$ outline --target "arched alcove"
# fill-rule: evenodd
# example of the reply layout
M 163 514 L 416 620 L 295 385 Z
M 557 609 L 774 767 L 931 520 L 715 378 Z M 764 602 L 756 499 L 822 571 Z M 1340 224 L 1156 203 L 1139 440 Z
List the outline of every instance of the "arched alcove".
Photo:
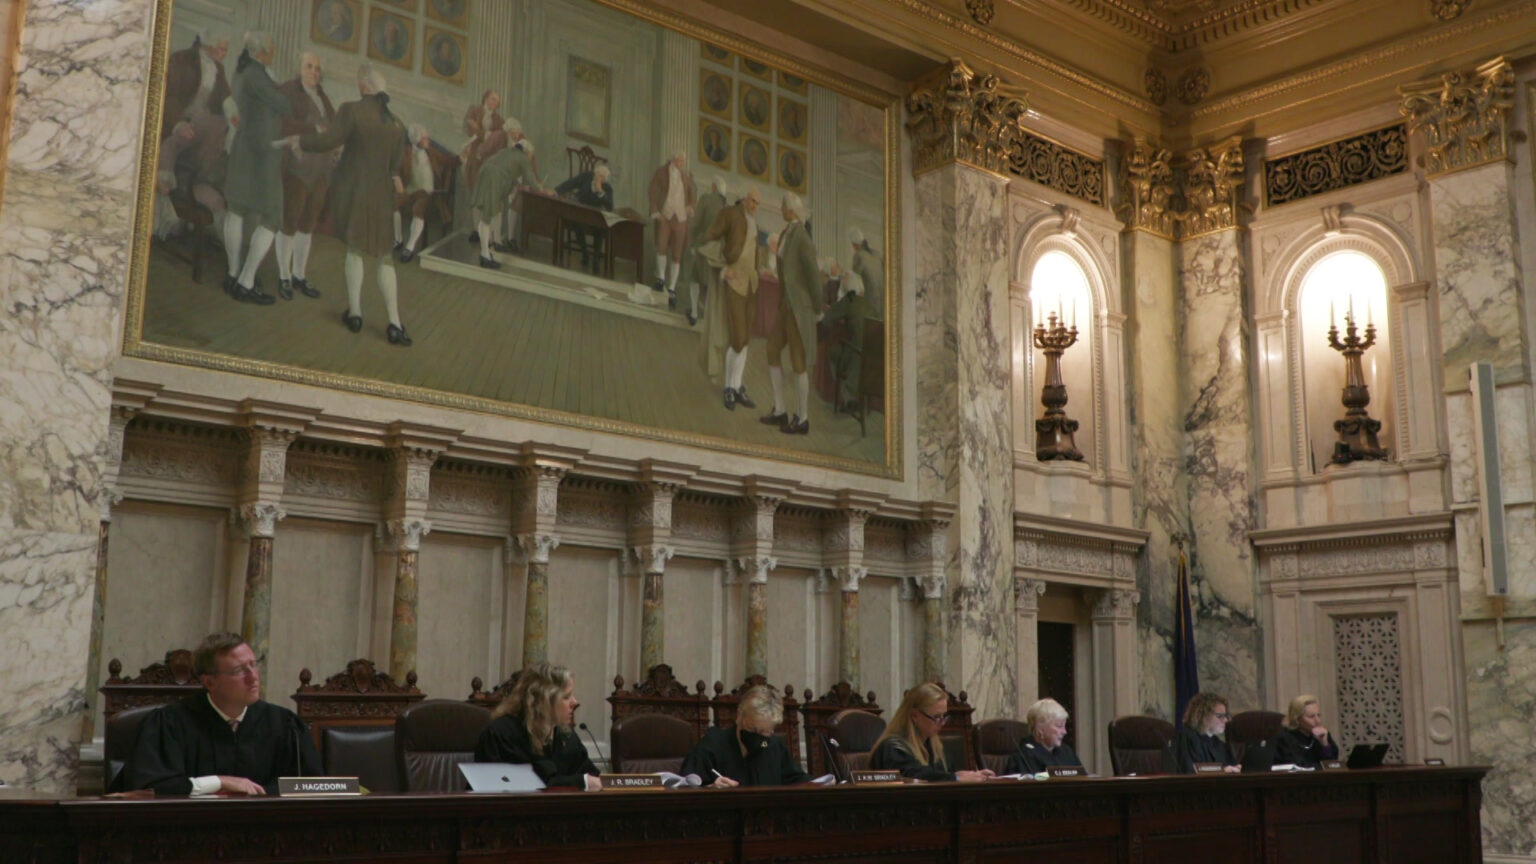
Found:
M 1057 321 L 1076 333 L 1076 342 L 1063 353 L 1060 363 L 1062 376 L 1069 398 L 1067 415 L 1079 421 L 1075 442 L 1090 468 L 1099 463 L 1095 443 L 1098 423 L 1093 409 L 1095 388 L 1094 361 L 1096 354 L 1094 299 L 1085 269 L 1074 257 L 1059 249 L 1049 249 L 1037 258 L 1029 274 L 1030 334 L 1042 327 L 1049 329 Z M 1046 352 L 1035 346 L 1031 335 L 1032 365 L 1036 370 L 1032 416 L 1037 420 L 1044 416 L 1046 409 L 1038 398 L 1046 367 Z M 1025 432 L 1034 432 L 1032 426 Z

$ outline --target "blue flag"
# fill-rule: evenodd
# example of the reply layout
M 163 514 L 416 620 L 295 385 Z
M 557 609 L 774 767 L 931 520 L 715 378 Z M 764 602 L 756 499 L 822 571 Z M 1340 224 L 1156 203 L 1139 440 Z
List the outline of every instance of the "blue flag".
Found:
M 1184 713 L 1189 702 L 1200 690 L 1193 625 L 1192 608 L 1187 560 L 1181 547 L 1179 552 L 1175 610 L 1175 628 L 1173 645 L 1176 697 L 1175 726 L 1181 726 Z

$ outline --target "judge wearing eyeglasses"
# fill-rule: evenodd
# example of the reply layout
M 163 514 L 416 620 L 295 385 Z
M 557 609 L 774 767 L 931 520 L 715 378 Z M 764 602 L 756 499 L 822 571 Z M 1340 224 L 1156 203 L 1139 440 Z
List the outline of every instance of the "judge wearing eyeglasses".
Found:
M 970 770 L 951 771 L 946 761 L 939 735 L 948 718 L 948 697 L 944 689 L 932 683 L 925 683 L 908 691 L 870 755 L 869 768 L 876 770 L 898 770 L 904 777 L 927 781 L 979 782 L 995 776 L 991 770 L 974 771 Z
M 1225 698 L 1218 694 L 1202 691 L 1191 698 L 1184 715 L 1183 724 L 1175 740 L 1175 755 L 1179 773 L 1188 774 L 1196 773 L 1195 764 L 1221 764 L 1223 773 L 1237 773 L 1241 770 L 1229 746 L 1223 737 L 1230 716 Z
M 1043 772 L 1052 767 L 1081 766 L 1081 761 L 1070 746 L 1064 743 L 1068 713 L 1060 703 L 1053 699 L 1045 698 L 1033 703 L 1026 713 L 1025 720 L 1031 734 L 1020 741 L 1019 747 L 1005 765 L 1004 774 L 1035 774 Z

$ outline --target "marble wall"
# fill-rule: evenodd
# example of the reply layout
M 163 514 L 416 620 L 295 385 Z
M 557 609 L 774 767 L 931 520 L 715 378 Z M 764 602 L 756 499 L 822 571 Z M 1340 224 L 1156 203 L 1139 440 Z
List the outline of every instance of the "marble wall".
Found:
M 96 553 L 103 495 L 100 460 L 106 446 L 111 361 L 120 327 L 143 81 L 148 47 L 146 4 L 130 0 L 89 3 L 37 0 L 26 5 L 0 224 L 0 295 L 6 298 L 0 321 L 0 418 L 0 631 L 7 634 L 0 670 L 8 695 L 0 709 L 0 776 L 13 785 L 56 791 L 73 789 L 84 696 Z

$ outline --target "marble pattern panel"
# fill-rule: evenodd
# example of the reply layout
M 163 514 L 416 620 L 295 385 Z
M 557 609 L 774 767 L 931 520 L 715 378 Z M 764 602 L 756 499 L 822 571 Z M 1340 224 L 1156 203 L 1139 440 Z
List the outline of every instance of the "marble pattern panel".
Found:
M 1498 381 L 1517 380 L 1526 373 L 1518 243 L 1514 228 L 1513 174 L 1511 165 L 1501 162 L 1430 179 L 1437 285 L 1446 386 L 1457 390 L 1466 384 L 1468 363 L 1479 362 L 1493 363 Z
M 9 699 L 0 712 L 0 776 L 13 785 L 63 793 L 73 790 L 81 734 L 100 503 L 101 465 L 107 448 L 110 366 L 117 350 L 128 258 L 128 239 L 147 54 L 149 4 L 138 0 L 33 0 L 25 8 L 0 229 L 0 295 L 6 298 L 0 317 L 0 466 L 0 628 L 8 642 L 0 668 Z
M 1483 801 L 1481 823 L 1484 854 L 1536 856 L 1536 775 L 1536 750 L 1531 749 L 1531 717 L 1536 714 L 1536 626 L 1528 622 L 1506 622 L 1504 629 L 1504 643 L 1501 649 L 1493 622 L 1480 622 L 1463 626 L 1467 684 L 1468 716 L 1474 719 L 1470 729 L 1471 763 L 1493 766 L 1482 782 Z
M 1253 527 L 1254 499 L 1253 467 L 1254 447 L 1248 372 L 1248 329 L 1245 308 L 1244 248 L 1241 236 L 1232 230 L 1191 239 L 1181 244 L 1179 264 L 1183 298 L 1184 431 L 1184 471 L 1187 477 L 1191 533 L 1190 578 L 1202 687 L 1220 691 L 1238 705 L 1260 705 L 1259 634 L 1255 604 L 1255 568 L 1246 533 Z

